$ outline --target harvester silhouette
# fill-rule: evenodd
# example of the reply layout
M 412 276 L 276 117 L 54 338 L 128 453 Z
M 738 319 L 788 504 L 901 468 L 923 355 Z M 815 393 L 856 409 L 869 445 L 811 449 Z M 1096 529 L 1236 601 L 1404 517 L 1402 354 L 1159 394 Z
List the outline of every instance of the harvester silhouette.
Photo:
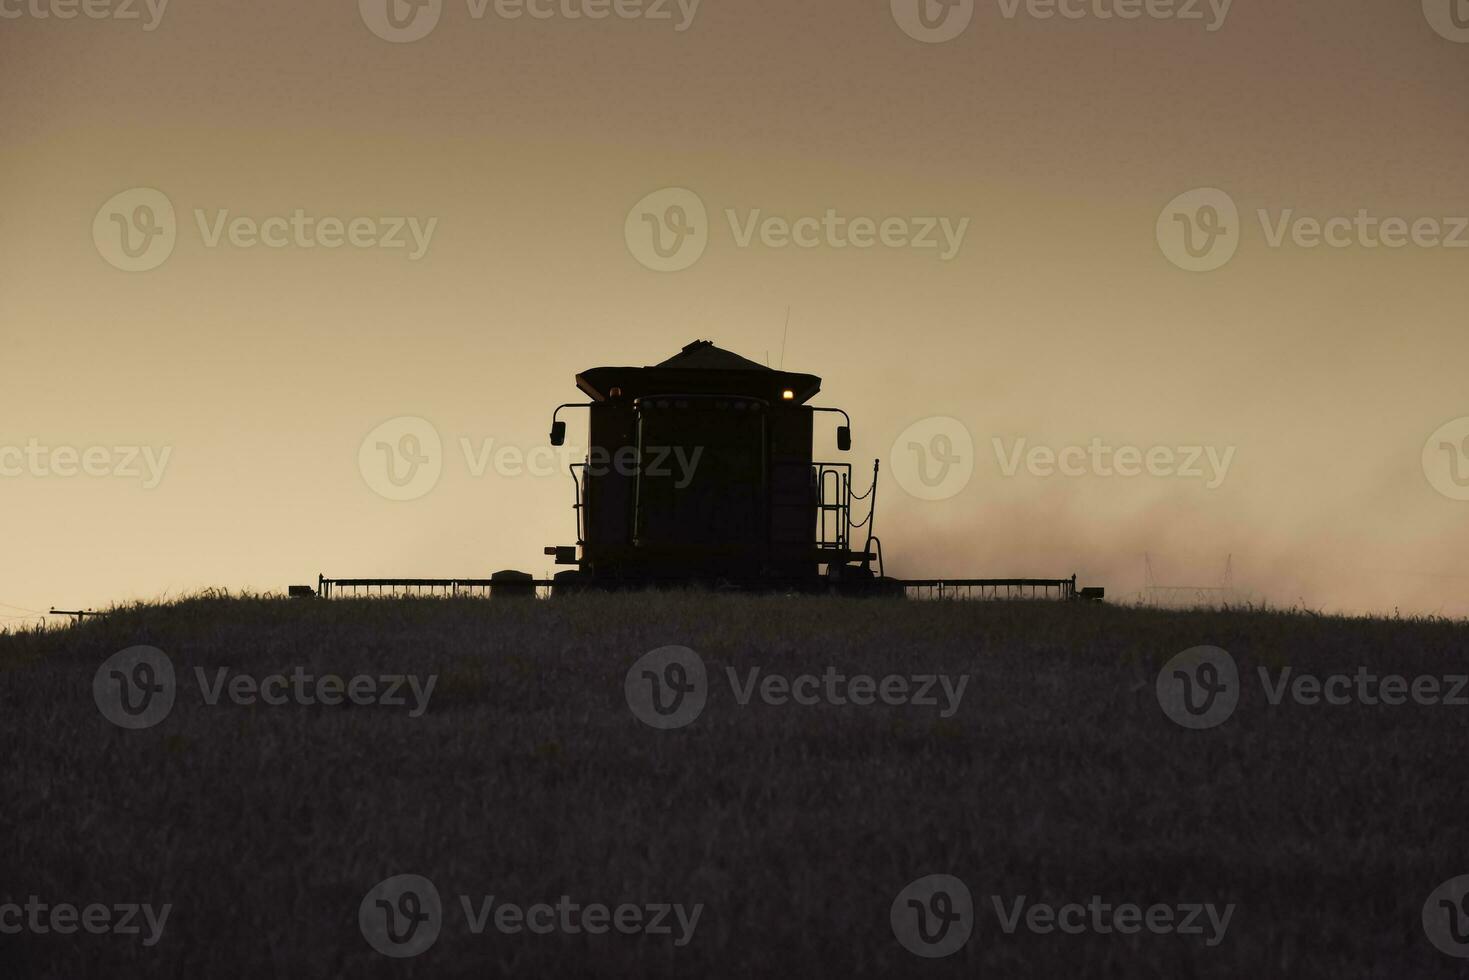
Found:
M 879 596 L 916 595 L 1100 600 L 1103 589 L 1077 587 L 1075 575 L 1068 579 L 897 579 L 884 575 L 882 545 L 874 530 L 879 464 L 875 459 L 867 490 L 856 493 L 852 463 L 816 460 L 817 415 L 840 417 L 834 433 L 837 451 L 851 450 L 850 418 L 844 410 L 810 405 L 822 386 L 820 377 L 772 369 L 704 341 L 694 341 L 668 360 L 646 367 L 597 367 L 576 375 L 576 384 L 590 401 L 559 405 L 553 413 L 550 442 L 565 445 L 567 427 L 562 412 L 587 411 L 588 452 L 585 461 L 572 465 L 576 543 L 545 548 L 558 565 L 576 566 L 541 581 L 521 572 L 501 571 L 487 579 L 319 579 L 317 587 L 293 586 L 295 596 L 398 593 L 530 595 L 547 588 L 554 595 L 579 591 L 693 587 L 733 590 Z M 853 520 L 853 503 L 865 501 L 863 518 Z

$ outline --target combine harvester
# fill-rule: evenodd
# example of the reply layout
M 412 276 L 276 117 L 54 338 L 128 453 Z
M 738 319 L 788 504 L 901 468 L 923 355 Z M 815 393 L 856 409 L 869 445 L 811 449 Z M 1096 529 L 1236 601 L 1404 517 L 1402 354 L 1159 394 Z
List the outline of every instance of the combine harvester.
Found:
M 851 450 L 850 420 L 845 410 L 809 405 L 822 386 L 819 377 L 771 369 L 701 340 L 653 367 L 595 367 L 576 376 L 577 386 L 591 401 L 559 405 L 552 416 L 551 445 L 565 445 L 564 410 L 588 412 L 588 458 L 570 467 L 575 489 L 576 544 L 547 547 L 557 565 L 575 566 L 544 581 L 514 570 L 499 572 L 488 579 L 331 579 L 320 575 L 316 588 L 293 585 L 291 595 L 324 597 L 399 594 L 524 596 L 547 590 L 554 596 L 581 591 L 697 587 L 720 590 L 878 596 L 1101 600 L 1103 588 L 1077 588 L 1076 579 L 895 579 L 884 575 L 882 545 L 874 532 L 879 462 L 874 460 L 871 484 L 864 493 L 854 493 L 852 463 L 816 461 L 814 449 L 818 415 L 839 415 L 834 437 L 838 452 Z M 866 501 L 864 518 L 853 521 L 853 501 Z M 853 543 L 857 531 L 865 531 L 859 548 Z

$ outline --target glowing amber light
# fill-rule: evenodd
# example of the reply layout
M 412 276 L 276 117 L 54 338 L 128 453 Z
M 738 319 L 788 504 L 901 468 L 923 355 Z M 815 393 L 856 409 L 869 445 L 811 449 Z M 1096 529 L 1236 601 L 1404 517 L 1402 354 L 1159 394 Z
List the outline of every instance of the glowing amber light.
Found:
M 782 393 L 782 398 L 785 400 L 793 400 L 794 396 L 794 392 L 791 390 L 784 390 Z

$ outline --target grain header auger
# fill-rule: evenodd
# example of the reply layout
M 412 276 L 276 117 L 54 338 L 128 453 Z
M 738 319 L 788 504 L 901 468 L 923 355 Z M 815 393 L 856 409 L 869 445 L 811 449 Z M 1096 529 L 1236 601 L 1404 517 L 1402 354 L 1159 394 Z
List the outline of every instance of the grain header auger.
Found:
M 567 428 L 562 412 L 586 411 L 588 451 L 585 460 L 570 467 L 574 489 L 575 543 L 545 548 L 557 565 L 574 566 L 545 581 L 511 570 L 483 579 L 319 579 L 317 588 L 294 586 L 291 594 L 331 596 L 393 594 L 520 595 L 694 587 L 723 590 L 878 596 L 1101 600 L 1102 588 L 1078 588 L 1076 579 L 899 579 L 884 574 L 882 545 L 874 530 L 879 470 L 876 459 L 866 491 L 856 492 L 852 463 L 818 461 L 814 450 L 818 415 L 837 415 L 836 450 L 851 450 L 850 418 L 842 409 L 810 405 L 822 385 L 819 377 L 769 368 L 704 341 L 694 341 L 666 361 L 646 367 L 596 367 L 576 375 L 576 384 L 589 401 L 559 405 L 552 416 L 551 445 L 564 446 Z M 853 521 L 854 501 L 863 517 Z

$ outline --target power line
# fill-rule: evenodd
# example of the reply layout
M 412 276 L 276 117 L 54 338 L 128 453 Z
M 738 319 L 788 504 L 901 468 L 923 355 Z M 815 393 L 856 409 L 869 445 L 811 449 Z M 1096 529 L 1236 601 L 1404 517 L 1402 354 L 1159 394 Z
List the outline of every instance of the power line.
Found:
M 52 608 L 47 615 L 64 615 L 73 617 L 75 623 L 82 623 L 86 617 L 102 617 L 107 613 L 90 610 L 64 610 Z

